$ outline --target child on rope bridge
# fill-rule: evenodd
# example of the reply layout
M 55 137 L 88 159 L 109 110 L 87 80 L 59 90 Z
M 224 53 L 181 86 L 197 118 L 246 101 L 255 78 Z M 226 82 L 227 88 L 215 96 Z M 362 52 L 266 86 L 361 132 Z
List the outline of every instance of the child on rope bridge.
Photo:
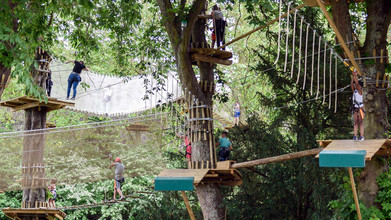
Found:
M 52 208 L 53 208 L 57 207 L 55 206 L 55 202 L 57 195 L 56 190 L 56 186 L 57 180 L 55 179 L 51 179 L 50 184 L 48 188 L 47 194 L 48 202 L 48 206 Z
M 352 71 L 351 88 L 353 92 L 353 106 L 352 110 L 354 122 L 354 135 L 353 140 L 363 141 L 364 139 L 364 129 L 363 120 L 365 116 L 365 110 L 363 102 L 363 90 L 362 92 L 363 83 L 362 81 L 358 81 L 357 72 L 355 69 Z M 357 140 L 357 136 L 358 126 L 360 129 L 360 135 L 358 139 Z
M 123 172 L 125 168 L 125 167 L 122 163 L 121 159 L 118 156 L 113 163 L 108 166 L 109 169 L 115 166 L 115 171 L 114 188 L 114 192 L 113 201 L 114 199 L 115 201 L 117 192 L 118 192 L 121 197 L 120 196 L 120 200 L 124 199 L 124 197 L 121 190 L 121 184 L 124 183 L 125 180 L 123 176 Z M 112 158 L 111 155 L 109 156 L 110 160 Z
M 221 137 L 216 144 L 216 147 L 220 146 L 220 149 L 218 154 L 219 158 L 220 161 L 224 161 L 229 160 L 230 151 L 232 151 L 233 150 L 231 142 L 227 139 L 228 133 L 224 131 L 223 133 L 222 131 Z
M 240 109 L 240 106 L 238 102 L 237 101 L 234 107 L 234 125 L 239 126 Z

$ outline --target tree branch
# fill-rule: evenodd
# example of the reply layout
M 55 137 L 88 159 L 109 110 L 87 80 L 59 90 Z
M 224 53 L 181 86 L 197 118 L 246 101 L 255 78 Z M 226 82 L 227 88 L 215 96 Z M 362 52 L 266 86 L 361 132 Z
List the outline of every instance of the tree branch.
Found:
M 194 25 L 197 20 L 198 20 L 198 16 L 200 13 L 205 3 L 205 0 L 196 0 L 193 4 L 190 10 L 188 17 L 187 26 L 184 33 L 184 39 L 187 47 L 187 43 L 190 41 L 190 37 L 193 31 Z

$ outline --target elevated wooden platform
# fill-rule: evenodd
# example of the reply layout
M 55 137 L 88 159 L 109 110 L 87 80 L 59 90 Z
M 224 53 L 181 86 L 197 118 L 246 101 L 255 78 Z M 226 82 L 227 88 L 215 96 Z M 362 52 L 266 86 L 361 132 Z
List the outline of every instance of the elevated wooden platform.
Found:
M 48 97 L 48 100 L 46 104 L 43 100 L 41 101 L 38 99 L 26 96 L 22 96 L 20 97 L 0 102 L 0 106 L 12 108 L 13 111 L 25 110 L 26 109 L 37 107 L 48 107 L 47 112 L 51 111 L 56 110 L 63 108 L 67 106 L 72 106 L 72 108 L 75 104 L 76 103 L 65 101 L 59 100 L 55 98 Z
M 320 146 L 324 147 L 323 151 L 356 151 L 365 150 L 367 153 L 364 160 L 371 160 L 373 156 L 377 155 L 380 156 L 384 156 L 391 155 L 391 139 L 369 139 L 364 141 L 342 140 L 318 140 Z M 315 158 L 319 158 L 319 154 L 317 154 Z
M 226 65 L 231 65 L 233 61 L 229 59 L 232 58 L 232 53 L 228 51 L 215 49 L 209 48 L 191 48 L 191 59 L 194 61 L 208 62 L 211 63 Z
M 308 5 L 306 6 L 313 7 L 319 7 L 319 6 L 316 0 L 304 0 L 304 2 Z M 349 3 L 358 3 L 366 1 L 364 0 L 340 0 L 343 1 L 347 1 Z M 330 4 L 330 0 L 322 0 L 322 2 L 323 2 L 325 6 L 329 6 Z
M 231 186 L 237 186 L 241 185 L 243 181 L 242 176 L 239 171 L 229 167 L 235 162 L 231 161 L 226 161 L 222 162 L 217 162 L 217 169 L 166 169 L 162 170 L 158 177 L 194 177 L 194 185 L 209 183 L 216 183 L 220 185 Z
M 19 207 L 18 209 L 12 208 L 4 208 L 2 210 L 6 216 L 12 219 L 22 219 L 26 218 L 33 219 L 45 219 L 52 220 L 56 219 L 63 220 L 66 216 L 66 214 L 60 210 L 55 209 L 41 208 L 20 209 Z

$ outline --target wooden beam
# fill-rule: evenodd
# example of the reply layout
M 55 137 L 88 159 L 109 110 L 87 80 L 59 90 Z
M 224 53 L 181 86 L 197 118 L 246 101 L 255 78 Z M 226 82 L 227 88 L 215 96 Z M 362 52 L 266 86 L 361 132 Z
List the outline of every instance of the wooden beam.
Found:
M 364 75 L 361 70 L 354 58 L 353 54 L 351 53 L 346 44 L 338 29 L 335 24 L 331 18 L 330 14 L 328 13 L 326 8 L 324 4 L 323 4 L 321 0 L 315 0 L 317 1 L 319 6 L 323 12 L 330 25 L 334 31 L 338 40 L 340 43 L 343 49 L 346 53 L 349 59 L 353 65 L 357 70 L 359 75 L 362 76 Z
M 15 112 L 21 110 L 32 108 L 39 106 L 41 104 L 38 102 L 32 102 L 30 103 L 29 103 L 22 105 L 12 108 L 12 111 Z
M 242 168 L 250 167 L 272 163 L 281 162 L 290 160 L 304 157 L 313 156 L 317 155 L 319 153 L 324 149 L 322 148 L 317 148 L 315 149 L 308 150 L 292 153 L 286 154 L 278 156 L 266 158 L 250 161 L 233 164 L 231 167 L 235 169 Z
M 220 64 L 225 65 L 230 65 L 232 64 L 232 60 L 223 59 L 215 57 L 202 55 L 198 54 L 192 54 L 191 57 L 194 60 L 204 62 Z
M 268 24 L 264 25 L 263 25 L 257 28 L 242 35 L 223 45 L 217 48 L 217 49 L 221 49 L 231 44 L 244 38 L 245 37 L 250 35 L 257 31 L 270 25 L 278 21 L 279 19 L 279 17 L 276 18 L 266 23 Z M 281 19 L 284 18 L 295 11 L 296 10 L 298 10 L 306 6 L 307 4 L 305 3 L 301 5 L 300 5 L 297 7 L 292 9 L 288 12 L 282 15 L 281 14 Z
M 195 220 L 196 219 L 194 214 L 192 210 L 188 199 L 185 192 L 183 191 L 181 191 L 181 194 L 183 198 L 188 212 L 191 220 Z
M 359 204 L 358 200 L 357 193 L 355 185 L 354 177 L 353 175 L 352 168 L 350 167 L 348 168 L 350 180 L 351 181 L 351 185 L 353 193 L 355 203 L 358 219 L 358 220 L 362 220 Z

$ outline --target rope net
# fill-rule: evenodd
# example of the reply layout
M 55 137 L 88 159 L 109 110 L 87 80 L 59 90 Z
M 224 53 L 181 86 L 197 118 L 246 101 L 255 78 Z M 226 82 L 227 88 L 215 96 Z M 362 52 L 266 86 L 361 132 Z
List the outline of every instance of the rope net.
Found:
M 167 165 L 161 150 L 169 143 L 176 141 L 170 133 L 172 124 L 167 118 L 171 113 L 167 111 L 161 113 L 136 117 L 112 122 L 102 122 L 78 126 L 71 126 L 64 128 L 46 129 L 30 131 L 5 133 L 0 135 L 0 164 L 1 168 L 0 191 L 39 188 L 46 188 L 52 178 L 58 179 L 58 185 L 73 185 L 77 183 L 100 181 L 114 178 L 114 169 L 107 168 L 116 157 L 120 157 L 127 170 L 125 170 L 125 177 L 130 177 L 148 175 L 156 175 Z M 108 159 L 111 154 L 113 159 Z

